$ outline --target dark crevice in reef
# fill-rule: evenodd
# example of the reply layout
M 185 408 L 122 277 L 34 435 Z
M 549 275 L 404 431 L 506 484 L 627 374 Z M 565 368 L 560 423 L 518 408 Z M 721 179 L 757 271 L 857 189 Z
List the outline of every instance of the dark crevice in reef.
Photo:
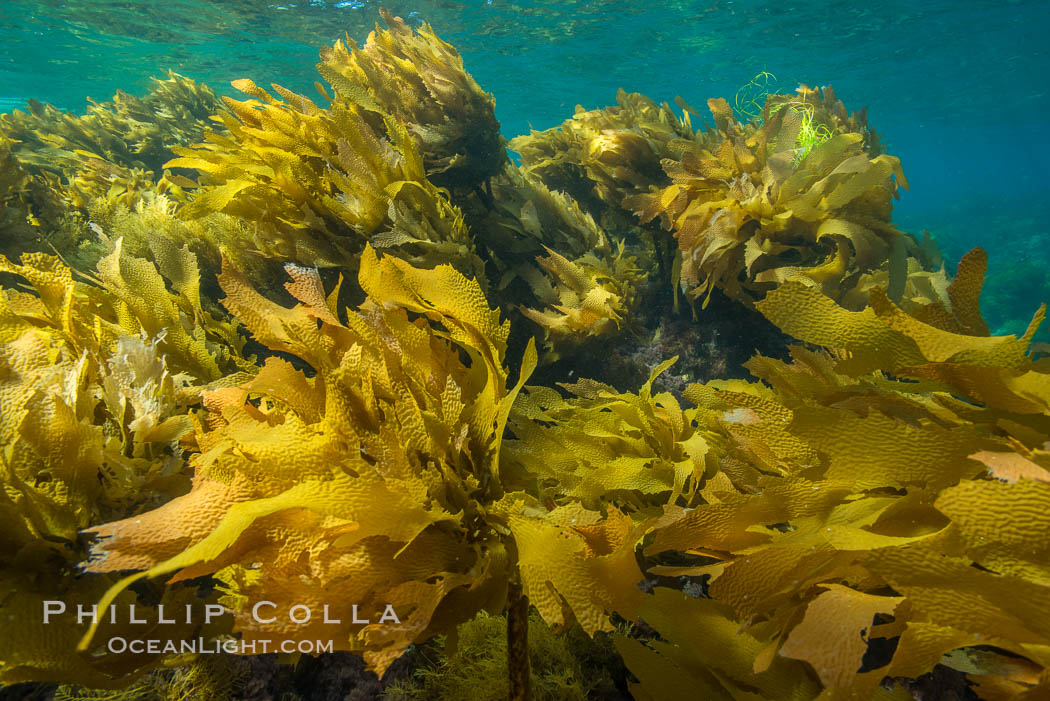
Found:
M 595 339 L 572 355 L 538 368 L 529 380 L 529 384 L 550 386 L 560 382 L 571 383 L 587 378 L 608 384 L 620 391 L 636 391 L 660 363 L 677 355 L 678 361 L 659 376 L 654 385 L 654 391 L 668 391 L 679 397 L 688 384 L 723 379 L 754 379 L 742 365 L 757 353 L 788 361 L 788 344 L 799 345 L 757 312 L 715 290 L 706 309 L 697 309 L 695 320 L 687 303 L 681 299 L 678 314 L 673 311 L 672 289 L 665 283 L 652 283 L 637 313 L 640 329 L 613 339 Z M 512 359 L 520 356 L 528 337 L 524 325 L 518 324 L 523 333 L 512 335 L 513 347 L 509 354 Z

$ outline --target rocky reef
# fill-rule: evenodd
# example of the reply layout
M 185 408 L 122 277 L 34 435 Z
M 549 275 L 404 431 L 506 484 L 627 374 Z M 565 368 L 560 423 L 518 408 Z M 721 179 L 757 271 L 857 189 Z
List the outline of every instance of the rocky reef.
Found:
M 436 33 L 387 14 L 361 47 L 348 37 L 321 50 L 316 98 L 238 78 L 239 101 L 174 73 L 156 81 L 145 98 L 119 94 L 77 116 L 37 102 L 0 118 L 0 485 L 0 685 L 61 698 L 325 698 L 308 678 L 325 679 L 354 698 L 455 698 L 478 671 L 511 698 L 602 698 L 909 699 L 948 678 L 957 694 L 991 700 L 1042 698 L 1050 689 L 1050 367 L 1031 347 L 1045 305 L 1022 336 L 991 336 L 978 304 L 988 262 L 977 248 L 949 275 L 933 241 L 895 228 L 892 203 L 908 185 L 900 160 L 886 152 L 863 111 L 849 113 L 830 86 L 761 96 L 744 109 L 710 98 L 708 127 L 696 109 L 620 92 L 613 107 L 578 112 L 557 128 L 504 140 L 489 96 Z M 248 657 L 184 649 L 187 640 Z M 149 639 L 144 651 L 112 642 Z M 113 615 L 73 615 L 79 605 Z

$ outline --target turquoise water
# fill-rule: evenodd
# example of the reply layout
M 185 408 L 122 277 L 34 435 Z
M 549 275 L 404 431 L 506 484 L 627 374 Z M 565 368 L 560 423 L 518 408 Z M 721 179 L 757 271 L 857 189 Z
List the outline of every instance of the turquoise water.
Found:
M 1050 2 L 782 2 L 514 2 L 477 0 L 470 2 L 389 2 L 382 5 L 414 23 L 426 20 L 464 55 L 467 68 L 497 100 L 497 115 L 507 137 L 562 122 L 578 103 L 590 108 L 614 103 L 618 87 L 670 102 L 677 94 L 700 107 L 708 97 L 729 97 L 761 70 L 776 74 L 779 88 L 791 90 L 799 83 L 832 84 L 850 110 L 867 104 L 871 123 L 901 159 L 913 189 L 903 195 L 895 214 L 899 227 L 914 232 L 929 229 L 952 261 L 974 245 L 985 245 L 991 253 L 991 273 L 984 302 L 993 327 L 1012 331 L 1026 322 L 1037 303 L 1050 297 L 1047 269 L 1050 262 L 1050 97 L 1045 79 L 1050 73 Z M 0 111 L 10 111 L 31 97 L 79 112 L 88 98 L 106 100 L 118 89 L 143 94 L 150 78 L 170 68 L 233 95 L 228 81 L 243 77 L 312 92 L 317 48 L 346 33 L 361 42 L 378 16 L 379 3 L 362 0 L 235 0 L 211 3 L 194 0 L 2 0 L 0 10 Z

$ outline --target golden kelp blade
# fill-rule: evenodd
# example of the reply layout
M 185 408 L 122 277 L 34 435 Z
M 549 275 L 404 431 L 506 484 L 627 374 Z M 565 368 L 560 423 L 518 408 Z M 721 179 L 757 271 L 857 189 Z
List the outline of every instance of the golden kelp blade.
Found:
M 537 267 L 526 267 L 521 272 L 545 308 L 541 310 L 521 307 L 522 314 L 543 328 L 552 351 L 549 355 L 550 360 L 558 358 L 558 349 L 571 348 L 593 338 L 612 336 L 627 327 L 629 317 L 635 305 L 634 294 L 645 276 L 635 265 L 635 258 L 624 256 L 622 242 L 616 255 L 607 250 L 587 254 L 571 261 L 548 248 L 546 258 L 536 258 Z
M 41 601 L 60 600 L 69 604 L 100 596 L 112 583 L 111 577 L 67 575 L 85 555 L 78 533 L 87 526 L 126 515 L 186 490 L 181 438 L 193 429 L 186 412 L 200 389 L 251 365 L 240 356 L 243 342 L 234 326 L 215 318 L 200 307 L 197 262 L 185 249 L 175 249 L 158 267 L 124 252 L 118 239 L 94 275 L 95 285 L 74 281 L 72 271 L 53 255 L 23 254 L 20 265 L 0 257 L 0 271 L 25 280 L 28 289 L 4 288 L 0 303 L 0 391 L 4 411 L 0 415 L 0 521 L 2 525 L 0 601 L 9 633 L 0 638 L 0 679 L 5 683 L 39 680 L 76 681 L 98 687 L 111 686 L 154 660 L 119 655 L 105 664 L 75 654 L 77 631 L 65 621 L 44 625 L 41 616 Z
M 625 198 L 648 192 L 650 184 L 662 187 L 668 180 L 661 168 L 661 160 L 674 157 L 681 144 L 700 137 L 694 134 L 687 114 L 680 120 L 666 104 L 660 106 L 645 96 L 620 90 L 617 94 L 617 105 L 597 110 L 585 111 L 579 108 L 574 116 L 558 127 L 517 137 L 510 142 L 510 148 L 521 154 L 525 173 L 539 177 L 552 190 L 562 191 L 579 200 L 598 220 L 607 207 L 613 213 L 618 212 Z M 585 176 L 581 181 L 580 170 Z
M 797 280 L 840 301 L 857 302 L 857 290 L 867 291 L 880 271 L 892 271 L 891 260 L 900 260 L 905 272 L 893 274 L 895 298 L 913 306 L 943 300 L 926 298 L 922 280 L 928 275 L 921 266 L 910 271 L 908 260 L 921 262 L 922 251 L 918 243 L 894 228 L 890 222 L 891 202 L 899 186 L 907 187 L 898 159 L 883 153 L 861 115 L 848 116 L 829 87 L 824 92 L 803 90 L 801 99 L 784 95 L 768 95 L 762 118 L 740 125 L 725 100 L 708 101 L 718 129 L 700 138 L 675 142 L 680 152 L 662 163 L 673 183 L 654 192 L 639 192 L 622 202 L 646 223 L 657 217 L 677 241 L 679 267 L 672 284 L 681 286 L 691 300 L 706 304 L 714 288 L 747 304 L 788 281 Z
M 670 363 L 666 363 L 654 371 L 648 383 L 637 393 L 618 393 L 610 387 L 585 381 L 563 387 L 578 395 L 568 400 L 552 388 L 527 386 L 514 405 L 509 426 L 516 439 L 505 443 L 505 464 L 540 480 L 542 496 L 556 503 L 568 498 L 598 509 L 602 503 L 617 502 L 639 508 L 649 504 L 676 503 L 680 496 L 691 502 L 713 470 L 715 455 L 708 440 L 717 440 L 717 435 L 697 425 L 697 410 L 681 408 L 671 393 L 652 394 L 651 384 Z
M 91 102 L 85 115 L 77 116 L 31 100 L 28 113 L 18 110 L 0 116 L 0 140 L 8 143 L 19 168 L 28 176 L 19 189 L 21 203 L 26 206 L 36 234 L 52 241 L 63 254 L 73 255 L 88 234 L 82 222 L 69 221 L 94 209 L 124 207 L 131 208 L 162 193 L 179 198 L 183 191 L 162 167 L 173 155 L 172 149 L 200 141 L 205 131 L 217 128 L 209 120 L 222 104 L 210 87 L 169 71 L 167 79 L 153 79 L 149 93 L 142 99 L 119 91 L 110 102 Z M 24 240 L 22 250 L 34 250 L 40 242 Z M 7 221 L 3 227 L 7 236 L 18 227 Z
M 544 361 L 550 362 L 567 355 L 583 355 L 590 340 L 607 339 L 632 329 L 640 296 L 639 292 L 647 277 L 638 258 L 626 252 L 623 239 L 611 241 L 604 230 L 570 195 L 548 189 L 538 177 L 525 175 L 521 169 L 510 164 L 491 184 L 494 204 L 473 226 L 479 240 L 488 248 L 501 275 L 496 291 L 514 300 L 530 293 L 534 299 L 518 306 L 523 316 L 537 324 L 546 338 Z
M 656 700 L 719 699 L 756 698 L 772 701 L 808 701 L 817 697 L 820 687 L 804 664 L 785 658 L 774 658 L 767 668 L 756 673 L 754 661 L 763 654 L 763 641 L 740 629 L 729 608 L 712 600 L 692 599 L 683 593 L 660 589 L 647 601 L 640 613 L 660 634 L 662 640 L 648 645 L 622 636 L 617 637 L 616 644 L 628 667 L 640 682 L 631 685 L 634 698 Z
M 755 685 L 779 658 L 805 660 L 829 698 L 868 698 L 879 693 L 883 678 L 918 678 L 940 663 L 967 672 L 989 698 L 1000 698 L 993 689 L 1038 693 L 1049 662 L 1050 555 L 1038 534 L 1045 533 L 1050 429 L 1046 366 L 1025 355 L 1030 337 L 989 337 L 972 302 L 977 291 L 962 293 L 959 288 L 979 284 L 979 276 L 967 272 L 952 296 L 957 306 L 935 318 L 939 327 L 919 320 L 873 291 L 871 308 L 850 313 L 816 290 L 795 282 L 782 285 L 757 306 L 769 318 L 802 339 L 829 347 L 833 355 L 794 348 L 792 364 L 758 356 L 747 367 L 770 387 L 735 382 L 692 386 L 685 394 L 719 427 L 722 472 L 702 494 L 708 502 L 688 511 L 666 507 L 647 550 L 652 555 L 671 550 L 702 554 L 706 559 L 692 567 L 658 568 L 664 574 L 710 577 L 708 589 L 727 625 L 744 626 L 748 635 L 727 644 L 752 664 Z M 675 618 L 655 629 L 678 645 L 653 644 L 664 659 L 626 641 L 622 649 L 650 695 L 681 676 L 726 684 L 721 655 L 703 654 L 686 663 L 683 656 L 701 644 L 702 631 L 678 628 Z M 874 669 L 858 672 L 871 639 L 900 636 L 896 651 Z M 671 666 L 663 677 L 652 677 L 645 664 Z M 981 654 L 986 644 L 1015 657 Z M 673 607 L 674 593 L 660 599 Z
M 400 18 L 382 9 L 381 14 L 389 29 L 376 28 L 360 48 L 350 37 L 322 49 L 318 71 L 332 85 L 335 97 L 380 114 L 388 115 L 404 124 L 425 164 L 427 178 L 440 187 L 451 189 L 470 189 L 497 175 L 507 161 L 504 144 L 494 112 L 494 98 L 483 91 L 464 68 L 462 58 L 453 47 L 439 38 L 425 22 L 415 32 Z
M 114 586 L 102 601 L 103 606 L 134 580 L 176 572 L 176 580 L 213 573 L 225 583 L 226 603 L 269 599 L 281 605 L 332 598 L 380 608 L 390 602 L 401 615 L 401 625 L 353 624 L 348 616 L 336 631 L 336 648 L 360 651 L 380 672 L 410 644 L 452 626 L 486 606 L 498 607 L 508 572 L 498 532 L 484 529 L 479 503 L 501 494 L 496 465 L 503 425 L 518 388 L 507 388 L 503 366 L 508 328 L 488 306 L 478 284 L 446 266 L 423 272 L 366 248 L 362 258 L 360 285 L 374 295 L 342 323 L 319 291 L 317 272 L 292 267 L 295 280 L 288 287 L 302 302 L 292 309 L 281 308 L 254 292 L 241 277 L 228 270 L 222 278 L 228 305 L 262 343 L 308 360 L 317 376 L 309 381 L 285 363 L 272 362 L 250 383 L 204 395 L 210 419 L 197 425 L 194 487 L 190 494 L 143 516 L 90 529 L 101 538 L 89 567 L 103 571 L 150 567 Z M 290 631 L 239 614 L 237 624 L 247 639 L 310 636 L 310 629 Z M 450 595 L 457 601 L 452 618 L 433 618 L 441 602 Z M 435 325 L 409 319 L 406 309 L 431 318 Z M 519 382 L 523 383 L 536 359 L 532 349 Z M 460 347 L 474 360 L 469 367 L 461 363 Z M 172 523 L 183 538 L 171 543 Z
M 500 506 L 506 509 L 507 522 L 519 554 L 518 563 L 523 590 L 548 624 L 560 630 L 575 619 L 589 635 L 602 631 L 614 630 L 608 616 L 613 612 L 634 620 L 643 597 L 637 585 L 641 577 L 635 558 L 635 547 L 642 534 L 628 515 L 611 508 L 604 520 L 599 511 L 588 511 L 575 504 L 557 508 L 552 511 L 522 510 L 504 501 Z
M 0 133 L 19 142 L 15 151 L 21 161 L 34 168 L 70 176 L 89 159 L 102 160 L 119 167 L 147 170 L 160 178 L 163 163 L 170 158 L 171 148 L 199 141 L 205 130 L 214 128 L 208 120 L 222 105 L 209 86 L 169 71 L 167 79 L 153 78 L 150 92 L 142 99 L 119 91 L 110 102 L 92 103 L 84 116 L 75 116 L 31 100 L 28 113 L 17 110 L 0 118 Z
M 254 98 L 243 102 L 224 98 L 230 112 L 220 115 L 230 135 L 210 135 L 208 143 L 174 150 L 180 156 L 165 165 L 198 170 L 200 188 L 180 213 L 196 219 L 219 211 L 251 223 L 254 228 L 240 234 L 248 239 L 222 241 L 229 247 L 246 247 L 256 255 L 310 266 L 354 268 L 354 258 L 367 243 L 397 251 L 408 259 L 426 263 L 453 262 L 469 273 L 479 269 L 462 216 L 426 177 L 421 157 L 405 126 L 394 117 L 368 112 L 356 103 L 336 101 L 324 110 L 306 98 L 274 85 L 282 101 L 245 78 L 233 84 Z

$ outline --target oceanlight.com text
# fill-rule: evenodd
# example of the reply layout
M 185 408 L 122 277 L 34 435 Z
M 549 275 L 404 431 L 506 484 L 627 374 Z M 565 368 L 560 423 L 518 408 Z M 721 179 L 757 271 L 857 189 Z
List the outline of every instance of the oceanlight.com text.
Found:
M 216 654 L 220 653 L 250 655 L 278 652 L 289 654 L 295 653 L 316 654 L 335 651 L 333 640 L 282 640 L 276 641 L 267 639 L 251 640 L 209 640 L 202 638 L 186 640 L 128 639 L 121 637 L 112 637 L 107 643 L 107 650 L 115 655 L 129 652 L 133 654 Z

